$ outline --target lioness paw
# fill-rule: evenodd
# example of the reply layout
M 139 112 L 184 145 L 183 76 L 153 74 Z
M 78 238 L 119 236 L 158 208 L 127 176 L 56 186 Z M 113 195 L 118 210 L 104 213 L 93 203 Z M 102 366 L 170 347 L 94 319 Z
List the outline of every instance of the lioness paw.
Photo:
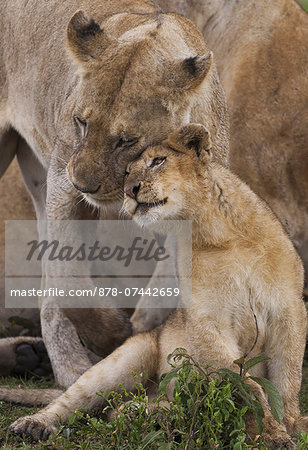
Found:
M 28 342 L 22 343 L 16 347 L 16 365 L 13 372 L 17 375 L 24 375 L 28 372 L 33 373 L 41 377 L 50 375 L 52 372 L 51 364 L 43 341 L 30 343 Z
M 10 426 L 9 431 L 17 435 L 24 435 L 30 437 L 35 441 L 42 440 L 47 440 L 51 434 L 54 434 L 57 430 L 56 426 L 47 422 L 46 418 L 43 416 L 38 416 L 34 415 L 32 416 L 28 416 L 21 418 L 16 421 Z

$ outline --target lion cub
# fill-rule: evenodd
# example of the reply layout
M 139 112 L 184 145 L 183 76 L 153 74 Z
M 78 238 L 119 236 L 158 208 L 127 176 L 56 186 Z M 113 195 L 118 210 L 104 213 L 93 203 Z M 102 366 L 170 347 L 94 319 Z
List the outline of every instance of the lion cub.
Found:
M 134 389 L 135 381 L 132 371 L 138 372 L 147 371 L 150 377 L 159 376 L 168 370 L 167 357 L 176 347 L 183 347 L 202 364 L 215 359 L 217 367 L 227 367 L 237 370 L 234 360 L 249 352 L 256 337 L 255 314 L 259 328 L 257 343 L 250 356 L 263 352 L 271 358 L 260 367 L 252 368 L 252 373 L 267 377 L 280 390 L 285 406 L 284 424 L 278 424 L 271 415 L 263 390 L 251 380 L 247 381 L 261 400 L 265 411 L 264 435 L 269 447 L 292 445 L 288 434 L 307 428 L 308 419 L 300 415 L 298 399 L 306 334 L 306 311 L 302 300 L 303 270 L 301 261 L 279 222 L 269 208 L 238 178 L 229 171 L 211 160 L 211 144 L 209 134 L 203 125 L 190 124 L 171 134 L 161 145 L 146 149 L 139 159 L 129 165 L 125 185 L 124 209 L 141 225 L 151 224 L 160 219 L 190 219 L 193 223 L 192 304 L 190 308 L 175 310 L 163 325 L 150 332 L 133 336 L 106 358 L 88 370 L 62 395 L 39 413 L 17 420 L 11 427 L 12 432 L 29 434 L 35 439 L 46 438 L 50 432 L 56 432 L 58 419 L 66 420 L 76 408 L 94 408 L 103 401 L 96 393 L 100 390 L 116 390 L 121 382 L 128 391 Z

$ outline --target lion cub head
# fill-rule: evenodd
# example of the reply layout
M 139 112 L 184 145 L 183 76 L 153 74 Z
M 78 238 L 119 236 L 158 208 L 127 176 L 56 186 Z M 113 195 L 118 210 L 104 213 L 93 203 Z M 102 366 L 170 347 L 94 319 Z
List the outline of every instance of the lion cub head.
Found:
M 188 124 L 169 135 L 168 139 L 161 144 L 147 148 L 138 159 L 128 165 L 126 175 L 124 188 L 125 194 L 123 206 L 123 211 L 133 217 L 135 221 L 142 225 L 153 223 L 158 220 L 169 219 L 182 219 L 189 218 L 189 212 L 197 199 L 200 198 L 200 190 L 203 190 L 206 170 L 211 160 L 211 141 L 208 130 L 202 124 Z

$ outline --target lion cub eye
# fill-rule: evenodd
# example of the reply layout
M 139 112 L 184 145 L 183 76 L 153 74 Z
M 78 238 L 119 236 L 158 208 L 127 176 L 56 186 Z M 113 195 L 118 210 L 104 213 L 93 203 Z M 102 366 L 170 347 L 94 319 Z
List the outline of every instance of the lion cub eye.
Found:
M 80 117 L 75 116 L 74 118 L 75 122 L 78 126 L 80 130 L 83 137 L 85 137 L 87 132 L 87 122 L 79 118 Z
M 166 161 L 166 157 L 157 157 L 153 159 L 149 167 L 155 167 L 161 165 Z

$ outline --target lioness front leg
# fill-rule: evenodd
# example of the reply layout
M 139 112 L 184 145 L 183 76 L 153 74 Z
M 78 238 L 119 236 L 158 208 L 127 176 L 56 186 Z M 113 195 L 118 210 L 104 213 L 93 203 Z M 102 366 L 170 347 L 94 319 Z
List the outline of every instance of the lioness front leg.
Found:
M 79 337 L 74 327 L 59 308 L 48 309 L 49 300 L 45 300 L 41 310 L 41 320 L 42 334 L 57 382 L 61 385 L 67 387 L 73 383 L 78 377 L 83 372 L 92 365 L 89 359 L 85 348 L 81 345 Z M 58 198 L 54 199 L 53 193 L 49 191 L 49 202 L 53 207 L 46 205 L 46 180 L 47 174 L 44 168 L 28 147 L 25 141 L 21 140 L 19 145 L 17 154 L 19 166 L 23 176 L 24 181 L 31 195 L 35 208 L 38 222 L 46 220 L 46 215 L 55 219 L 62 217 L 53 216 L 52 210 L 62 203 L 68 200 L 66 195 L 61 195 L 61 190 L 59 187 Z M 68 183 L 63 180 L 58 182 L 65 187 Z M 67 207 L 67 214 L 70 215 L 70 208 Z M 50 173 L 49 176 L 55 177 L 55 173 Z
M 150 333 L 142 334 L 132 337 L 119 347 L 109 356 L 92 367 L 87 371 L 62 395 L 45 408 L 36 414 L 19 419 L 11 425 L 10 431 L 16 434 L 26 434 L 36 440 L 43 439 L 47 439 L 50 434 L 56 432 L 59 419 L 66 421 L 75 410 L 81 408 L 88 410 L 100 407 L 103 403 L 103 397 L 96 395 L 100 391 L 107 393 L 111 391 L 119 391 L 119 384 L 122 384 L 127 391 L 134 391 L 136 381 L 132 372 L 140 373 L 144 372 L 150 377 L 156 373 L 157 369 L 158 347 L 156 330 Z
M 104 315 L 101 310 L 90 309 L 91 324 L 81 318 L 90 314 L 86 307 L 75 310 L 74 298 L 70 298 L 70 307 L 64 310 L 56 301 L 60 299 L 50 298 L 44 299 L 41 312 L 41 319 L 42 333 L 49 355 L 57 382 L 62 386 L 67 387 L 74 383 L 78 378 L 82 374 L 92 365 L 86 349 L 80 341 L 80 337 L 91 350 L 91 334 L 93 347 L 101 347 L 100 354 L 105 355 L 111 352 L 116 345 L 120 345 L 131 333 L 131 325 L 128 319 L 124 316 L 123 311 L 112 307 L 103 309 Z M 70 235 L 70 226 L 67 221 L 72 220 L 95 219 L 90 209 L 86 207 L 85 203 L 80 202 L 80 194 L 67 179 L 62 160 L 53 163 L 49 169 L 47 181 L 47 198 L 48 238 L 50 242 L 58 238 L 59 229 L 63 230 Z M 77 274 L 87 275 L 83 281 L 83 289 L 93 289 L 88 266 L 79 267 Z M 46 273 L 49 273 L 50 261 L 46 261 Z M 80 239 L 78 227 L 76 239 Z M 46 278 L 47 283 L 51 282 L 51 278 Z M 47 284 L 46 288 L 51 287 Z M 71 265 L 68 270 L 72 269 Z M 56 267 L 52 266 L 52 270 Z
M 137 304 L 131 319 L 133 330 L 133 334 L 149 331 L 165 322 L 172 311 L 176 308 L 180 298 L 160 297 L 157 298 L 145 295 L 141 297 Z M 162 286 L 162 278 L 166 273 L 170 273 L 171 283 L 175 283 L 174 286 L 177 287 L 177 283 L 178 277 L 176 261 L 176 237 L 169 234 L 164 242 L 164 246 L 172 256 L 172 262 L 166 261 L 159 262 L 155 268 L 152 276 L 145 290 L 155 291 L 157 288 L 159 293 Z M 168 281 L 168 285 L 165 287 L 171 287 Z M 171 270 L 174 272 L 171 274 Z

